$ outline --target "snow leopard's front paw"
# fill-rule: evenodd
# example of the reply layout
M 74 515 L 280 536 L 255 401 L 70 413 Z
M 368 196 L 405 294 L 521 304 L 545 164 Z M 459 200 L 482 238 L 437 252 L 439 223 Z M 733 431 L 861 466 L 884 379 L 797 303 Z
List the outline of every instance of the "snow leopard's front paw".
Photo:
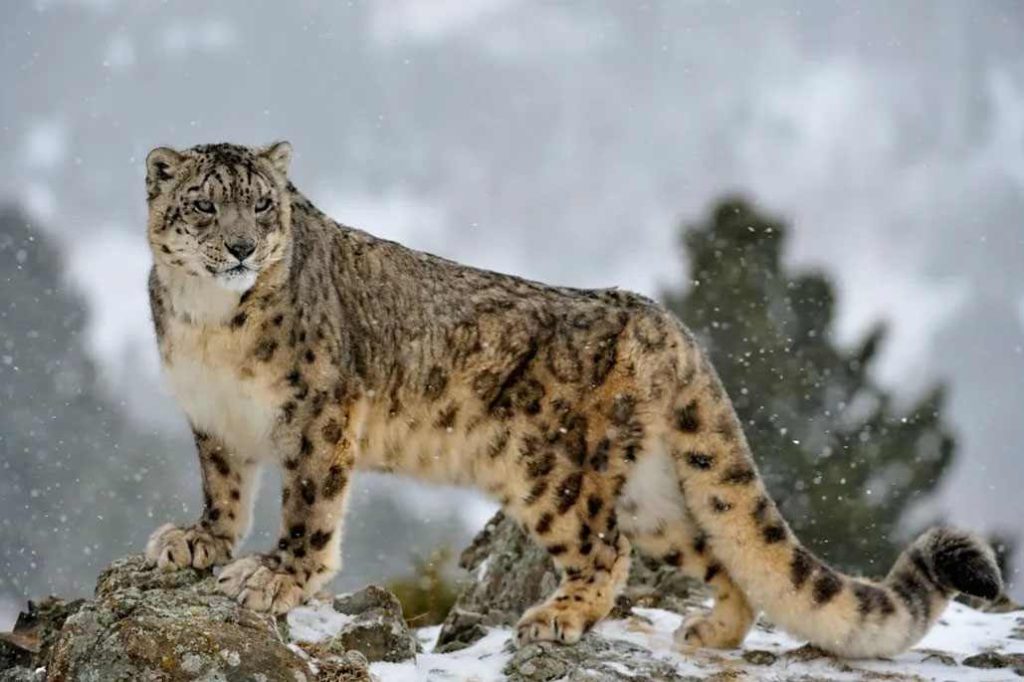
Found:
M 229 538 L 215 536 L 208 530 L 198 525 L 180 528 L 172 524 L 165 524 L 152 533 L 147 544 L 145 553 L 148 560 L 163 571 L 173 571 L 188 567 L 203 569 L 225 564 L 232 559 L 233 542 Z
M 240 604 L 256 611 L 267 612 L 277 615 L 283 614 L 304 601 L 305 595 L 296 575 L 284 571 L 275 557 L 253 555 L 236 560 L 224 568 L 218 577 L 218 584 L 222 592 L 237 599 Z

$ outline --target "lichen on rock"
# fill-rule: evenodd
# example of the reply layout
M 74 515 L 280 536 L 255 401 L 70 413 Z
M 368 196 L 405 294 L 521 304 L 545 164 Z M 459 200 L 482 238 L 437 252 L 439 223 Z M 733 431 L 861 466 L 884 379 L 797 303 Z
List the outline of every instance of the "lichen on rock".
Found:
M 414 657 L 417 651 L 417 641 L 410 631 L 403 617 L 401 604 L 395 596 L 380 586 L 372 585 L 357 592 L 337 596 L 333 602 L 333 608 L 340 613 L 352 616 L 353 620 L 341 628 L 326 646 L 330 652 L 341 655 L 351 651 L 358 651 L 371 662 L 379 661 L 398 662 Z
M 282 641 L 272 619 L 249 610 L 219 592 L 211 575 L 188 570 L 166 574 L 148 566 L 142 557 L 134 556 L 116 561 L 99 578 L 95 596 L 65 622 L 48 663 L 49 680 L 102 680 L 106 681 L 157 680 L 171 682 L 202 679 L 232 681 L 298 682 L 315 679 L 309 663 Z
M 628 642 L 607 639 L 590 632 L 572 647 L 549 643 L 534 643 L 518 649 L 502 671 L 510 682 L 545 682 L 562 679 L 568 682 L 617 682 L 624 679 L 655 680 L 667 682 L 687 682 L 701 678 L 681 675 L 672 664 L 653 657 L 648 650 Z

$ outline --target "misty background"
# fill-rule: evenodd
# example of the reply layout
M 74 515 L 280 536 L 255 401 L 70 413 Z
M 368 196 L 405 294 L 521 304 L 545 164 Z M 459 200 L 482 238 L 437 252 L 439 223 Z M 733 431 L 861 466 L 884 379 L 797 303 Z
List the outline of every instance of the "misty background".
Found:
M 0 15 L 0 630 L 8 626 L 25 598 L 90 591 L 96 572 L 116 556 L 141 549 L 151 529 L 168 520 L 189 521 L 200 509 L 198 473 L 184 418 L 163 389 L 148 311 L 143 158 L 151 147 L 221 141 L 255 144 L 288 138 L 295 147 L 291 179 L 338 221 L 466 263 L 572 286 L 619 286 L 652 295 L 689 286 L 679 231 L 725 193 L 740 192 L 790 224 L 786 262 L 823 270 L 837 283 L 838 340 L 851 342 L 883 319 L 890 331 L 875 379 L 908 403 L 935 381 L 948 382 L 946 413 L 956 432 L 957 454 L 939 492 L 922 511 L 988 533 L 1019 534 L 1024 505 L 1024 102 L 1024 7 L 1014 2 L 531 2 L 524 0 L 168 3 L 93 0 L 2 3 Z M 361 474 L 355 486 L 338 589 L 402 574 L 436 546 L 461 547 L 495 507 L 475 494 Z M 267 476 L 249 549 L 271 544 L 276 532 L 277 485 Z

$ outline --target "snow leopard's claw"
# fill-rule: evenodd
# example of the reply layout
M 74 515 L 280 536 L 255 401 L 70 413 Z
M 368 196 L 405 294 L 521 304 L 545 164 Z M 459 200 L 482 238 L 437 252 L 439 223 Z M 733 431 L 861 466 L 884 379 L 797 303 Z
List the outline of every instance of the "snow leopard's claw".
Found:
M 204 569 L 224 564 L 231 560 L 232 552 L 232 544 L 228 539 L 215 537 L 207 530 L 199 526 L 180 528 L 172 524 L 165 524 L 152 533 L 148 542 L 145 553 L 148 561 L 163 571 L 173 571 L 189 567 Z
M 276 615 L 285 614 L 304 600 L 304 593 L 295 576 L 288 573 L 275 570 L 267 566 L 263 557 L 255 555 L 242 558 L 233 562 L 224 568 L 218 577 L 218 585 L 221 591 L 237 600 L 242 605 L 255 611 L 266 612 Z
M 549 641 L 570 644 L 577 642 L 590 626 L 584 613 L 553 602 L 544 602 L 530 609 L 524 614 L 517 625 L 515 638 L 518 646 L 539 641 Z

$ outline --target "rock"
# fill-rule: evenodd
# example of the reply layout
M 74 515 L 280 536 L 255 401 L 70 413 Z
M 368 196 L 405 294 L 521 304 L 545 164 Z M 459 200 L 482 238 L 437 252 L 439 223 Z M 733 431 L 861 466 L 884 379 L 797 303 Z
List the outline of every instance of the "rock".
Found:
M 1010 668 L 1024 667 L 1024 654 L 1007 654 L 991 651 L 967 657 L 962 661 L 963 665 L 969 667 L 985 669 Z
M 34 643 L 30 643 L 13 633 L 1 633 L 0 638 L 0 672 L 11 668 L 31 665 L 38 648 Z
M 441 631 L 434 649 L 434 653 L 447 653 L 465 648 L 485 636 L 488 631 L 483 624 L 483 618 L 482 614 L 461 610 L 455 606 L 450 612 L 445 622 L 445 626 Z
M 37 604 L 30 601 L 25 612 L 20 613 L 12 632 L 8 633 L 0 633 L 0 671 L 16 667 L 34 668 L 35 662 L 49 660 L 51 650 L 66 619 L 80 608 L 85 600 L 78 600 L 67 602 L 55 597 L 50 597 Z
M 400 602 L 388 591 L 375 585 L 337 598 L 327 607 L 351 617 L 330 639 L 314 644 L 290 645 L 286 621 L 251 612 L 219 592 L 213 574 L 189 569 L 165 573 L 148 566 L 142 557 L 132 556 L 116 561 L 98 577 L 94 599 L 68 602 L 53 598 L 33 604 L 20 616 L 13 632 L 0 634 L 0 682 L 58 682 L 82 680 L 112 682 L 127 680 L 174 682 L 180 680 L 290 682 L 371 682 L 370 661 L 404 661 L 413 657 L 419 644 L 404 622 Z
M 770 651 L 756 650 L 748 650 L 743 652 L 742 658 L 746 661 L 754 665 L 767 666 L 773 665 L 778 660 L 778 656 Z
M 918 649 L 925 656 L 922 660 L 930 662 L 936 662 L 948 666 L 957 666 L 958 664 L 955 657 L 947 653 L 934 650 L 928 650 Z
M 19 614 L 12 634 L 27 638 L 35 643 L 34 660 L 39 661 L 49 660 L 52 649 L 66 620 L 77 612 L 86 601 L 82 599 L 68 601 L 52 596 L 38 603 L 28 602 L 27 611 Z
M 510 682 L 545 682 L 551 680 L 614 682 L 624 679 L 637 679 L 679 682 L 701 679 L 696 677 L 682 676 L 676 672 L 674 666 L 651 656 L 650 651 L 628 642 L 604 639 L 592 633 L 573 646 L 545 643 L 530 644 L 517 650 L 502 671 Z
M 336 597 L 332 606 L 337 612 L 355 617 L 352 622 L 345 625 L 333 636 L 327 646 L 328 651 L 339 655 L 355 650 L 372 662 L 378 661 L 399 662 L 414 657 L 417 651 L 417 641 L 410 631 L 403 617 L 401 606 L 396 597 L 382 587 L 372 585 L 357 592 Z
M 364 655 L 356 651 L 350 651 L 346 654 L 319 661 L 318 668 L 317 682 L 375 682 L 375 678 L 370 674 L 369 663 Z
M 829 653 L 817 647 L 810 644 L 806 644 L 798 648 L 791 650 L 786 653 L 786 658 L 796 661 L 805 662 L 820 659 L 827 659 L 832 657 Z
M 513 520 L 498 512 L 461 555 L 459 563 L 473 578 L 458 597 L 455 605 L 443 624 L 439 638 L 446 651 L 453 651 L 471 644 L 486 633 L 486 626 L 512 626 L 526 609 L 549 595 L 558 585 L 558 574 L 547 551 L 535 545 Z M 708 594 L 703 585 L 684 576 L 670 568 L 655 565 L 634 553 L 629 580 L 612 616 L 621 618 L 626 617 L 634 606 L 664 609 L 679 613 L 689 613 L 707 599 Z M 467 628 L 469 620 L 474 624 Z
M 513 625 L 526 608 L 539 601 L 557 587 L 559 581 L 557 572 L 546 550 L 538 547 L 523 533 L 519 526 L 499 511 L 486 525 L 462 554 L 459 562 L 474 578 L 458 597 L 453 612 L 458 611 L 479 614 L 481 623 L 490 626 Z M 442 634 L 448 626 L 447 620 L 442 629 Z
M 334 610 L 343 614 L 355 616 L 362 616 L 372 612 L 378 612 L 398 618 L 402 617 L 402 606 L 396 597 L 385 589 L 377 585 L 371 585 L 356 592 L 335 596 L 333 603 Z
M 956 597 L 956 600 L 976 610 L 989 613 L 1008 613 L 1024 610 L 1024 606 L 1014 600 L 1008 595 L 1004 593 L 993 600 L 986 600 L 982 598 L 961 594 Z
M 20 613 L 12 632 L 0 634 L 0 682 L 41 682 L 46 679 L 46 670 L 40 665 L 49 660 L 51 651 L 67 618 L 77 612 L 85 600 L 65 601 L 52 596 L 37 604 L 30 601 L 25 612 Z
M 46 670 L 43 668 L 34 669 L 22 667 L 16 667 L 0 672 L 0 682 L 45 682 L 46 678 Z
M 117 561 L 99 577 L 95 599 L 87 602 L 65 621 L 48 663 L 50 681 L 92 680 L 117 681 L 142 680 L 181 681 L 202 679 L 232 681 L 255 680 L 296 682 L 315 679 L 309 665 L 280 638 L 272 620 L 244 608 L 217 591 L 213 576 L 189 570 L 165 574 L 147 566 L 139 555 Z

